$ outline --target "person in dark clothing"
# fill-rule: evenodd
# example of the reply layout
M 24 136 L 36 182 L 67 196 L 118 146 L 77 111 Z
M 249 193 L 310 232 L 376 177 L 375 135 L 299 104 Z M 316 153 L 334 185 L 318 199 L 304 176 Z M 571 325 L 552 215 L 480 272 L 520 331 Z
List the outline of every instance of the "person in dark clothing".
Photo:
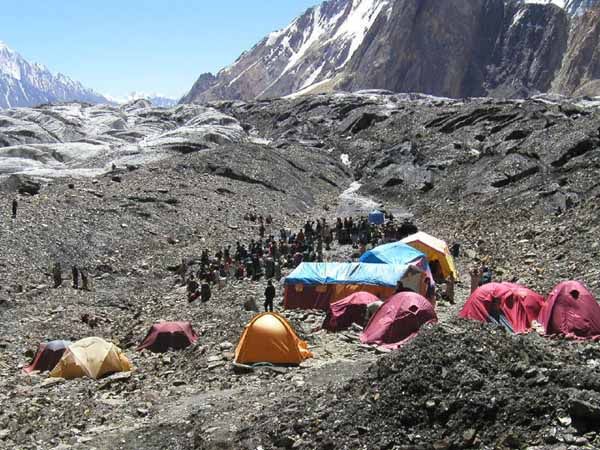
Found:
M 265 300 L 264 304 L 265 312 L 269 311 L 273 313 L 273 302 L 276 295 L 275 287 L 273 285 L 271 280 L 268 280 L 267 286 L 265 290 Z
M 479 286 L 481 286 L 485 284 L 491 283 L 493 279 L 493 275 L 492 271 L 489 267 L 486 266 L 482 267 L 481 272 Z
M 460 252 L 460 243 L 456 242 L 454 242 L 450 248 L 450 252 L 453 258 L 459 258 Z
M 72 273 L 73 285 L 72 285 L 74 289 L 78 289 L 79 287 L 79 271 L 77 267 L 73 265 L 72 269 Z
M 55 263 L 52 270 L 52 274 L 54 282 L 54 288 L 59 288 L 62 284 L 62 273 L 61 266 L 59 262 L 58 262 L 56 263 Z
M 12 218 L 15 219 L 16 219 L 17 215 L 18 202 L 17 199 L 13 199 L 12 204 Z
M 434 260 L 430 261 L 430 270 L 432 274 L 433 278 L 436 282 L 441 282 L 444 278 L 441 263 L 437 260 Z
M 264 238 L 265 232 L 265 227 L 263 223 L 261 221 L 259 228 L 259 235 L 261 239 Z
M 192 302 L 197 299 L 199 295 L 198 293 L 199 285 L 197 281 L 195 279 L 193 275 L 190 275 L 190 277 L 187 281 L 187 288 L 188 302 Z
M 81 286 L 82 290 L 86 291 L 90 291 L 91 287 L 89 281 L 88 272 L 86 267 L 78 268 L 81 279 Z
M 200 292 L 201 300 L 204 304 L 205 303 L 209 301 L 211 297 L 211 291 L 210 286 L 207 280 L 203 280 L 202 285 L 201 283 Z
M 501 301 L 498 297 L 493 297 L 490 306 L 489 311 L 488 322 L 498 326 L 501 326 L 511 333 L 514 333 L 514 330 L 510 322 L 506 316 L 503 312 L 501 308 Z
M 435 285 L 432 280 L 428 277 L 426 279 L 426 294 L 425 296 L 434 307 L 436 306 L 436 298 Z

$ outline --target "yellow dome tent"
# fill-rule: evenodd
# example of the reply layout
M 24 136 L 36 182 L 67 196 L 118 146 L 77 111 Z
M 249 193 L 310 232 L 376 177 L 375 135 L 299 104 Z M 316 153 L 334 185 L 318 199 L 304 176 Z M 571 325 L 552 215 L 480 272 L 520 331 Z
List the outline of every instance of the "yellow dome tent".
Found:
M 459 279 L 453 258 L 450 253 L 448 246 L 446 242 L 428 234 L 423 232 L 419 232 L 402 239 L 401 242 L 411 246 L 425 254 L 430 264 L 436 260 L 440 265 L 441 271 L 444 278 L 452 277 L 457 282 Z
M 84 377 L 88 377 L 94 379 L 100 378 L 104 375 L 117 372 L 124 372 L 132 370 L 132 365 L 119 348 L 113 344 L 97 337 L 88 337 L 80 340 L 70 345 L 65 352 L 61 359 L 49 375 L 51 377 L 61 377 L 67 379 L 72 379 Z
M 307 343 L 299 339 L 289 323 L 284 317 L 276 313 L 267 312 L 255 316 L 246 327 L 235 351 L 235 362 L 242 364 L 248 364 L 266 362 L 277 364 L 298 364 L 304 360 L 313 356 L 307 348 Z

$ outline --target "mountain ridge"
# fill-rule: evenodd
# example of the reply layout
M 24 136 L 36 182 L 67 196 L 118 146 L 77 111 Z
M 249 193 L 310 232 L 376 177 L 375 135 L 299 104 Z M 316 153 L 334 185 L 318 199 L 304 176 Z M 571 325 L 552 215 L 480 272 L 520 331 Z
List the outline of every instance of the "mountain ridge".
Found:
M 293 20 L 287 27 L 269 34 L 230 65 L 215 74 L 203 73 L 180 103 L 261 99 L 340 90 L 383 89 L 401 92 L 421 92 L 434 95 L 458 97 L 471 96 L 525 97 L 543 92 L 552 92 L 569 95 L 577 91 L 580 86 L 573 86 L 574 76 L 562 75 L 571 79 L 571 85 L 557 82 L 557 75 L 573 64 L 566 57 L 573 54 L 573 49 L 568 47 L 578 23 L 584 21 L 591 8 L 599 4 L 598 0 L 476 0 L 468 3 L 452 0 L 442 3 L 426 0 L 329 0 L 308 10 Z M 586 54 L 578 53 L 579 64 L 589 66 L 588 75 L 593 74 L 594 60 L 585 60 Z
M 105 97 L 88 88 L 84 87 L 80 82 L 76 81 L 61 73 L 54 74 L 42 64 L 29 62 L 17 52 L 12 49 L 6 44 L 0 41 L 0 108 L 23 107 L 32 107 L 40 104 L 73 101 L 80 101 L 90 103 L 110 103 Z

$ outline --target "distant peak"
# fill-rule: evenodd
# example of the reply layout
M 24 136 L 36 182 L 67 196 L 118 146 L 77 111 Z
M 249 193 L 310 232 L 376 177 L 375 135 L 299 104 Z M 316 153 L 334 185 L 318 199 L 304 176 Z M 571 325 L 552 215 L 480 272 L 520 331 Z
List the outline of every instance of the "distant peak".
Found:
M 0 41 L 0 51 L 2 51 L 2 50 L 10 52 L 10 53 L 14 53 L 14 52 L 7 44 L 2 41 Z

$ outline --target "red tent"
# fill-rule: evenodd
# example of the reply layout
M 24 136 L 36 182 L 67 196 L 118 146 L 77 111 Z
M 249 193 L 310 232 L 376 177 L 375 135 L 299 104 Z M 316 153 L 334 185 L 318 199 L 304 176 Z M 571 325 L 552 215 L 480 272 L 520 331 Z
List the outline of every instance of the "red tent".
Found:
M 473 292 L 465 304 L 459 315 L 460 317 L 480 321 L 485 323 L 493 321 L 490 312 L 492 305 L 493 299 L 498 299 L 500 310 L 507 320 L 513 332 L 518 333 L 525 333 L 531 330 L 531 321 L 537 320 L 539 312 L 544 302 L 544 297 L 525 287 L 511 283 L 489 283 L 480 287 Z
M 169 350 L 169 348 L 176 350 L 184 349 L 197 341 L 197 336 L 189 322 L 161 322 L 152 326 L 146 337 L 137 349 L 139 351 L 147 349 L 153 352 L 161 353 Z
M 23 368 L 24 372 L 29 373 L 36 371 L 51 371 L 62 357 L 64 352 L 71 343 L 70 341 L 56 340 L 40 344 L 33 360 L 31 364 Z
M 367 292 L 358 292 L 331 304 L 324 321 L 323 328 L 330 331 L 339 331 L 350 327 L 353 322 L 363 327 L 366 323 L 366 319 L 367 306 L 378 301 L 379 297 Z
M 388 299 L 373 316 L 361 335 L 360 339 L 362 343 L 373 344 L 392 349 L 402 346 L 415 336 L 424 324 L 437 322 L 437 316 L 431 303 L 425 298 L 418 294 L 411 292 L 401 292 Z
M 575 281 L 567 281 L 556 286 L 550 294 L 547 302 L 540 313 L 539 320 L 547 335 L 553 335 L 557 334 L 576 339 L 589 339 L 600 340 L 600 306 L 592 295 L 583 284 Z

